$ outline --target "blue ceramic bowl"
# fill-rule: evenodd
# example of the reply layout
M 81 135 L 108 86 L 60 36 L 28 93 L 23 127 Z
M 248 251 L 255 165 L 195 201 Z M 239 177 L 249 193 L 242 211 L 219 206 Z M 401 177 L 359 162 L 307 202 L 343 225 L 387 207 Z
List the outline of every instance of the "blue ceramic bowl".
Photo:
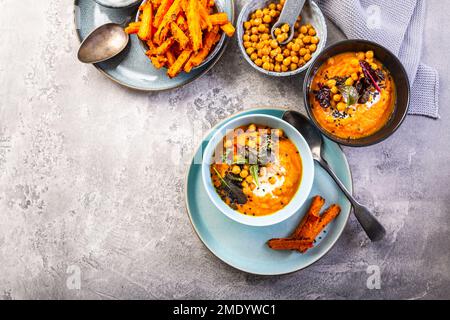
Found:
M 310 193 L 313 184 L 314 176 L 314 163 L 311 152 L 307 143 L 300 133 L 292 126 L 281 119 L 273 116 L 261 114 L 255 115 L 243 115 L 227 123 L 218 129 L 208 143 L 203 154 L 202 165 L 202 177 L 205 188 L 210 199 L 219 210 L 228 217 L 242 224 L 253 226 L 267 226 L 279 223 L 287 219 L 296 213 L 306 201 Z M 290 203 L 282 209 L 270 215 L 262 216 L 251 216 L 245 215 L 229 207 L 220 197 L 216 191 L 211 179 L 210 170 L 210 165 L 212 164 L 214 152 L 216 148 L 228 131 L 239 127 L 248 125 L 252 123 L 278 129 L 282 129 L 284 133 L 296 146 L 301 156 L 303 169 L 302 179 L 299 188 Z

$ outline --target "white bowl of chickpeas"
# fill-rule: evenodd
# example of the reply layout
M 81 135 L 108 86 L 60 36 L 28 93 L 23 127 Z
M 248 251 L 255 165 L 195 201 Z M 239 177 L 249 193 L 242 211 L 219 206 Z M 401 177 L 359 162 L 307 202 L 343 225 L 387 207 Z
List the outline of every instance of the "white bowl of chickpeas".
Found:
M 282 11 L 285 0 L 252 0 L 244 6 L 239 16 L 237 24 L 237 37 L 240 48 L 246 60 L 257 70 L 265 74 L 273 76 L 290 76 L 298 74 L 306 70 L 314 59 L 325 47 L 327 36 L 327 30 L 326 21 L 318 5 L 311 0 L 306 3 L 294 27 L 294 38 L 287 44 L 281 45 L 287 38 L 289 30 L 289 25 L 283 25 L 275 30 L 276 40 L 271 35 L 271 29 Z

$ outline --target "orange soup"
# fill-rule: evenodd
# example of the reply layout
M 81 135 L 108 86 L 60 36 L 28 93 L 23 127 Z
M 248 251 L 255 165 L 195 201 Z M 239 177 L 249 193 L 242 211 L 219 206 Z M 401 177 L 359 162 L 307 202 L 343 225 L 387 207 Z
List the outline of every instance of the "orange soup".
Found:
M 224 138 L 223 143 L 216 148 L 213 163 L 210 167 L 211 177 L 216 190 L 224 202 L 232 208 L 245 215 L 258 216 L 273 214 L 286 206 L 292 199 L 298 190 L 302 177 L 302 161 L 299 153 L 294 143 L 285 136 L 282 130 L 258 126 L 252 124 L 246 127 L 238 128 Z
M 344 139 L 356 139 L 372 135 L 383 127 L 389 120 L 394 110 L 396 97 L 395 84 L 388 70 L 374 56 L 373 50 L 366 52 L 349 52 L 337 55 L 331 58 L 320 67 L 313 80 L 311 86 L 310 100 L 314 117 L 321 127 L 331 134 Z

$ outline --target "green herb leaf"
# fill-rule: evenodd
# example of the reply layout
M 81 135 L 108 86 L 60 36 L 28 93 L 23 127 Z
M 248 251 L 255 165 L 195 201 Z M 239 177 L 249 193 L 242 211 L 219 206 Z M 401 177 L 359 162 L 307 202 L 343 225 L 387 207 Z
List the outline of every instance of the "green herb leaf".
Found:
M 251 176 L 252 176 L 255 183 L 259 188 L 259 167 L 256 163 L 255 165 L 251 165 L 249 169 Z
M 347 106 L 350 106 L 356 104 L 359 98 L 359 94 L 355 87 L 354 86 L 350 86 L 342 85 L 344 86 L 339 86 L 338 88 L 347 104 Z

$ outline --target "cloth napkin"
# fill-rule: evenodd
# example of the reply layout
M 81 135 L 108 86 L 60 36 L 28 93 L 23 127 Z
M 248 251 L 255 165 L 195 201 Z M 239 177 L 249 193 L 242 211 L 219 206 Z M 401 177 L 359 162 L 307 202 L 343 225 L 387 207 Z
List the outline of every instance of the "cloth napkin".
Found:
M 316 0 L 327 17 L 341 29 L 348 38 L 372 40 L 386 47 L 399 57 L 406 68 L 412 88 L 409 114 L 421 115 L 433 118 L 438 118 L 438 107 L 439 77 L 437 71 L 421 62 L 422 43 L 426 9 L 425 0 Z

